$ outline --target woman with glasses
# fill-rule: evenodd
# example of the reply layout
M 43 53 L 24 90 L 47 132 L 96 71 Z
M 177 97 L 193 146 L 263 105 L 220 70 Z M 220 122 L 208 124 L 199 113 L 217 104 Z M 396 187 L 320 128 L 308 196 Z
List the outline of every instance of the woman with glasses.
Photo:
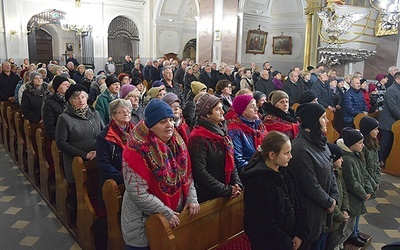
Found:
M 215 96 L 216 96 L 221 99 L 222 99 L 223 109 L 223 110 L 226 115 L 229 109 L 232 105 L 233 100 L 232 93 L 232 82 L 228 80 L 221 80 L 217 82 L 216 87 L 216 92 Z
M 132 106 L 131 118 L 131 122 L 136 125 L 137 124 L 142 120 L 144 120 L 144 107 L 143 107 L 139 104 L 140 100 L 140 93 L 138 89 L 133 85 L 129 84 L 125 85 L 123 85 L 120 92 L 121 98 L 130 101 L 130 102 Z
M 109 103 L 109 111 L 111 119 L 110 124 L 106 126 L 102 132 L 97 136 L 96 145 L 96 154 L 97 164 L 100 170 L 99 195 L 100 199 L 99 200 L 100 205 L 104 207 L 101 192 L 104 182 L 108 179 L 114 179 L 118 185 L 123 183 L 123 176 L 121 171 L 122 167 L 122 152 L 123 148 L 126 143 L 128 138 L 134 127 L 134 125 L 131 121 L 131 115 L 132 105 L 130 101 L 122 99 L 117 99 Z
M 168 104 L 171 108 L 173 112 L 174 116 L 174 125 L 176 130 L 181 136 L 187 145 L 191 129 L 185 121 L 183 117 L 183 112 L 181 106 L 180 107 L 181 102 L 177 96 L 173 93 L 169 93 L 163 97 L 162 100 Z
M 31 81 L 26 85 L 26 89 L 24 91 L 22 95 L 21 106 L 21 112 L 25 119 L 28 119 L 31 124 L 35 124 L 41 122 L 42 122 L 42 111 L 41 113 L 43 101 L 45 97 L 49 92 L 47 83 L 43 83 L 43 80 L 41 74 L 35 71 L 30 73 L 29 77 Z

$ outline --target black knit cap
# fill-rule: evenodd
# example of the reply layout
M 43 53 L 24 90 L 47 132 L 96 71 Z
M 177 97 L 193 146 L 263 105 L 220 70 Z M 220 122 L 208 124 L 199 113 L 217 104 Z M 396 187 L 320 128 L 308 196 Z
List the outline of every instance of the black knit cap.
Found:
M 364 138 L 361 132 L 360 131 L 349 127 L 344 127 L 341 132 L 341 136 L 343 139 L 345 145 L 350 148 L 353 145 Z
M 55 92 L 57 92 L 57 90 L 61 84 L 65 81 L 69 81 L 66 77 L 58 76 L 57 76 L 53 79 L 52 84 L 52 86 Z
M 296 115 L 300 117 L 301 127 L 304 128 L 311 128 L 314 124 L 318 123 L 319 125 L 319 119 L 326 111 L 324 107 L 321 104 L 317 103 L 304 103 L 299 106 L 296 111 Z
M 263 92 L 259 91 L 254 91 L 253 96 L 253 97 L 256 101 L 257 103 L 263 96 L 267 97 L 266 96 Z
M 379 122 L 375 119 L 371 117 L 367 116 L 364 116 L 360 121 L 360 129 L 361 133 L 365 136 L 371 132 L 373 130 L 379 126 Z
M 85 86 L 81 84 L 72 84 L 67 90 L 65 94 L 65 100 L 68 101 L 73 94 L 75 92 L 79 91 L 83 91 L 87 92 L 87 90 Z
M 119 79 L 114 75 L 111 75 L 106 78 L 106 83 L 107 87 L 108 87 L 112 86 L 110 85 L 117 82 L 120 83 Z
M 337 161 L 339 158 L 343 156 L 343 150 L 337 145 L 333 143 L 327 143 L 327 144 L 329 148 L 331 153 L 331 157 L 333 160 L 333 162 Z
M 310 103 L 311 102 L 317 98 L 316 92 L 312 89 L 310 89 L 302 92 L 298 97 L 297 103 L 298 102 L 300 104 L 306 103 Z

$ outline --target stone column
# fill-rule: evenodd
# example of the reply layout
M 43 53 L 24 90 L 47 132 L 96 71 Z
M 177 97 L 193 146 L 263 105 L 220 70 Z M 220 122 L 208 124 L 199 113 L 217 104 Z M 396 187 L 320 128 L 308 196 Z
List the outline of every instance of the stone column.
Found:
M 212 60 L 213 56 L 213 50 L 212 52 L 213 44 L 213 22 L 214 4 L 214 0 L 202 0 L 199 5 L 200 7 L 197 29 L 197 35 L 198 39 L 197 43 L 198 63 L 203 64 L 205 60 Z

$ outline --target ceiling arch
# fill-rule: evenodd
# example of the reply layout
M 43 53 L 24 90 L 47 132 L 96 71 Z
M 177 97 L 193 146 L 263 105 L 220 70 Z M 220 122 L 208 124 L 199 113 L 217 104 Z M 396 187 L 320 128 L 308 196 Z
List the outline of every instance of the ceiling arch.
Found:
M 155 10 L 154 15 L 154 19 L 181 19 L 185 19 L 194 20 L 194 17 L 199 15 L 199 0 L 162 0 L 156 2 Z

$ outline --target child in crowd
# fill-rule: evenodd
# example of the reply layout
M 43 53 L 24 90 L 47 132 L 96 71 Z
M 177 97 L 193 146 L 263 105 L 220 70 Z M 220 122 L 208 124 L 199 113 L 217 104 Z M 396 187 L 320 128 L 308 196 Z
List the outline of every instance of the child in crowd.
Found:
M 360 131 L 346 126 L 341 132 L 342 138 L 337 141 L 337 144 L 344 150 L 343 161 L 343 177 L 347 186 L 350 208 L 350 217 L 344 231 L 344 236 L 339 244 L 341 244 L 347 239 L 348 242 L 355 246 L 364 247 L 367 240 L 359 235 L 358 230 L 358 223 L 361 214 L 365 214 L 367 212 L 365 204 L 365 201 L 370 199 L 374 192 L 370 182 L 370 178 L 365 166 L 365 160 L 362 154 L 363 145 L 364 138 Z
M 337 183 L 339 194 L 339 199 L 337 204 L 332 214 L 333 224 L 331 228 L 327 227 L 327 231 L 331 233 L 329 233 L 326 243 L 326 249 L 335 250 L 339 250 L 340 248 L 339 244 L 341 239 L 343 238 L 344 229 L 346 225 L 349 218 L 349 212 L 350 210 L 347 189 L 342 173 L 343 154 L 343 150 L 337 145 L 332 143 L 327 143 L 328 146 L 332 155 L 334 171 Z
M 378 129 L 379 123 L 376 119 L 366 116 L 361 119 L 360 124 L 360 130 L 364 137 L 364 144 L 365 146 L 362 151 L 366 162 L 366 169 L 370 176 L 370 181 L 372 186 L 375 191 L 377 190 L 381 182 L 381 172 L 378 154 L 379 150 L 379 142 L 377 138 L 379 131 Z

